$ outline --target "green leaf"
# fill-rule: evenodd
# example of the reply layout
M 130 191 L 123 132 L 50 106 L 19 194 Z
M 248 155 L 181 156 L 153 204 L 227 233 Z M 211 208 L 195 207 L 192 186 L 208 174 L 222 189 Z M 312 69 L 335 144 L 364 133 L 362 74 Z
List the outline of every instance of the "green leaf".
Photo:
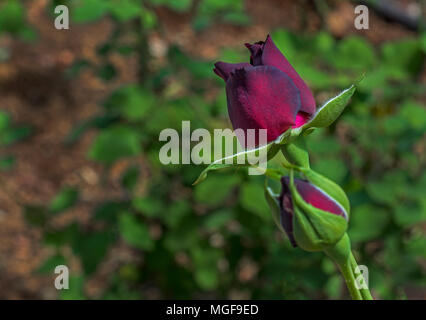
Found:
M 318 110 L 312 120 L 301 127 L 300 128 L 301 131 L 304 131 L 310 128 L 319 128 L 326 127 L 332 124 L 340 115 L 348 104 L 350 99 L 354 93 L 356 89 L 356 85 L 352 85 L 352 86 L 345 90 L 335 97 L 329 100 L 320 108 Z
M 104 0 L 79 0 L 72 4 L 76 7 L 71 11 L 71 15 L 76 23 L 85 23 L 94 21 L 100 19 L 103 15 L 107 13 L 108 3 Z
M 386 227 L 390 217 L 390 212 L 387 212 L 379 207 L 371 206 L 373 205 L 362 205 L 354 208 L 352 214 L 348 233 L 353 242 L 364 242 L 372 240 L 379 237 L 382 233 Z
M 267 185 L 267 180 L 265 180 L 264 190 L 264 194 L 272 214 L 272 217 L 276 225 L 282 233 L 285 233 L 281 223 L 281 213 L 280 206 L 278 200 L 279 194 L 274 193 L 272 189 Z
M 0 132 L 0 145 L 4 144 L 5 145 L 10 145 L 18 141 L 26 138 L 31 134 L 32 130 L 29 126 L 12 126 L 2 132 Z
M 236 166 L 239 167 L 248 167 L 257 168 L 262 171 L 262 168 L 259 168 L 259 157 L 263 152 L 266 153 L 266 159 L 269 160 L 273 158 L 277 153 L 280 149 L 280 145 L 286 143 L 290 136 L 292 130 L 288 130 L 275 140 L 271 142 L 266 145 L 252 149 L 243 151 L 224 158 L 219 159 L 213 162 L 205 169 L 201 173 L 197 179 L 192 185 L 196 185 L 205 180 L 209 171 L 213 171 L 217 170 Z
M 231 192 L 233 188 L 239 184 L 240 180 L 239 175 L 226 176 L 223 175 L 219 176 L 214 176 L 209 179 L 204 183 L 196 186 L 194 192 L 194 196 L 196 201 L 203 204 L 207 205 L 212 206 L 218 205 L 222 203 L 229 197 Z
M 104 104 L 104 106 L 112 112 L 118 111 L 125 119 L 132 121 L 138 121 L 143 119 L 147 116 L 149 111 L 153 108 L 156 102 L 157 102 L 155 97 L 151 92 L 138 86 L 130 85 L 118 89 L 111 94 Z
M 195 279 L 198 285 L 204 290 L 212 290 L 216 288 L 218 284 L 219 280 L 218 274 L 217 270 L 211 267 L 205 267 L 201 269 L 197 269 L 195 273 Z
M 85 298 L 83 291 L 85 282 L 83 277 L 81 276 L 70 276 L 69 281 L 69 289 L 67 290 L 60 290 L 60 299 L 63 300 L 84 300 Z
M 121 179 L 121 182 L 123 186 L 126 190 L 130 192 L 134 189 L 138 182 L 140 174 L 140 170 L 138 166 L 130 166 L 124 173 Z
M 155 198 L 148 198 L 150 197 L 144 198 L 134 197 L 132 200 L 132 206 L 139 212 L 148 217 L 156 217 L 160 216 L 163 212 L 164 209 L 161 201 Z
M 66 245 L 72 244 L 80 237 L 79 226 L 75 223 L 67 225 L 64 229 L 53 229 L 45 232 L 43 239 L 45 244 L 49 246 L 60 247 Z
M 100 78 L 106 81 L 112 80 L 117 74 L 117 72 L 114 66 L 115 65 L 109 64 L 111 63 L 106 63 L 99 68 L 97 73 L 99 78 Z
M 405 205 L 403 204 L 393 208 L 395 222 L 402 227 L 407 227 L 414 226 L 421 223 L 426 221 L 426 209 L 419 206 L 411 205 Z
M 115 241 L 115 237 L 111 231 L 99 231 L 92 233 L 87 233 L 79 232 L 78 236 L 74 239 L 73 244 L 73 250 L 76 255 L 80 257 L 82 264 L 84 273 L 89 275 L 96 271 L 97 267 L 105 256 L 110 245 Z
M 226 22 L 232 23 L 232 24 L 241 26 L 248 25 L 251 21 L 250 16 L 249 16 L 244 12 L 239 12 L 235 11 L 233 12 L 229 12 L 223 15 L 223 20 Z
M 130 213 L 125 212 L 120 215 L 119 221 L 119 229 L 120 233 L 125 241 L 129 244 L 137 248 L 144 250 L 152 250 L 154 247 L 154 242 L 151 238 L 149 234 L 149 230 L 145 224 Z
M 401 116 L 402 117 L 409 123 L 410 127 L 416 130 L 421 130 L 424 132 L 426 129 L 426 109 L 422 106 L 421 105 L 411 101 L 407 101 L 402 107 L 399 112 Z
M 157 6 L 162 5 L 162 6 L 166 6 L 176 11 L 181 12 L 188 10 L 192 2 L 192 0 L 149 0 L 150 3 Z
M 203 224 L 206 228 L 211 230 L 218 229 L 224 226 L 230 221 L 233 219 L 234 215 L 233 216 L 233 211 L 227 209 L 224 209 L 214 212 L 208 214 Z
M 240 202 L 243 208 L 250 212 L 254 213 L 263 219 L 269 221 L 270 217 L 269 214 L 268 203 L 266 202 L 263 187 L 260 183 L 256 183 L 252 182 L 253 183 L 247 183 L 242 185 L 240 192 Z
M 9 128 L 11 122 L 11 118 L 9 114 L 5 112 L 1 111 L 0 112 L 0 133 L 8 128 Z
M 137 131 L 127 126 L 121 125 L 108 128 L 102 131 L 97 137 L 90 149 L 88 154 L 91 159 L 108 164 L 112 163 L 120 158 L 134 156 L 141 152 L 140 139 Z
M 382 54 L 382 60 L 384 65 L 389 69 L 398 71 L 404 74 L 416 74 L 420 71 L 423 60 L 422 51 L 420 43 L 417 39 L 403 39 L 403 40 L 385 43 L 381 48 Z
M 339 44 L 335 55 L 333 55 L 333 63 L 337 68 L 344 69 L 356 69 L 367 70 L 370 68 L 374 67 L 376 63 L 376 59 L 373 47 L 363 38 L 358 36 L 350 36 L 341 41 Z
M 0 34 L 3 32 L 8 32 L 12 34 L 20 36 L 21 38 L 25 38 L 25 33 L 31 32 L 26 25 L 25 16 L 25 8 L 21 2 L 14 0 L 9 0 L 7 1 L 3 1 L 0 5 Z
M 49 205 L 49 211 L 53 213 L 57 213 L 65 210 L 72 206 L 77 202 L 79 194 L 78 190 L 74 188 L 66 187 L 57 194 L 51 201 Z
M 47 274 L 52 274 L 57 266 L 60 265 L 66 265 L 66 259 L 60 254 L 55 254 L 48 259 L 41 265 L 37 271 L 37 272 Z
M 108 3 L 108 7 L 110 12 L 114 18 L 121 22 L 124 22 L 131 19 L 135 18 L 140 14 L 142 7 L 139 2 L 140 1 L 128 0 L 120 0 L 118 4 L 116 0 L 109 0 Z
M 345 177 L 348 172 L 346 165 L 342 159 L 334 157 L 335 158 L 319 158 L 314 164 L 314 169 L 318 172 L 332 180 L 338 182 L 336 183 L 341 183 Z
M 2 170 L 6 171 L 10 170 L 14 167 L 15 163 L 15 159 L 14 157 L 10 155 L 5 155 L 7 156 L 0 156 L 0 170 Z

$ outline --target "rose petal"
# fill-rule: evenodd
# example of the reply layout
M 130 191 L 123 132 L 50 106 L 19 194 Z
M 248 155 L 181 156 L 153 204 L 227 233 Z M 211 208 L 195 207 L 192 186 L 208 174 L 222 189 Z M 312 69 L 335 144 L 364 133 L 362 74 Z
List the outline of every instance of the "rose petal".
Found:
M 240 128 L 245 131 L 248 129 L 267 129 L 267 141 L 269 142 L 275 139 L 293 125 L 294 125 L 296 116 L 300 108 L 300 98 L 299 91 L 290 78 L 285 74 L 276 68 L 269 66 L 258 66 L 245 69 L 237 69 L 232 73 L 227 82 L 226 88 L 228 104 L 228 111 L 234 130 Z
M 309 121 L 311 116 L 310 115 L 302 111 L 298 113 L 295 120 L 295 126 L 294 124 L 293 128 L 297 128 L 303 125 Z
M 253 66 L 248 63 L 232 63 L 218 62 L 214 64 L 215 68 L 213 70 L 215 73 L 226 81 L 228 80 L 229 76 L 229 74 L 235 70 L 236 69 L 246 68 L 250 68 Z
M 267 65 L 276 67 L 288 75 L 293 81 L 296 86 L 299 90 L 301 95 L 301 111 L 305 112 L 311 115 L 315 114 L 316 106 L 315 100 L 310 89 L 281 52 L 275 45 L 270 36 L 268 35 L 265 42 L 261 42 L 251 45 L 246 45 L 249 49 L 251 53 L 251 60 L 254 66 L 261 65 Z
M 293 247 L 298 247 L 294 237 L 293 232 L 293 219 L 294 211 L 292 201 L 291 193 L 287 183 L 282 180 L 282 191 L 281 195 L 279 199 L 281 218 L 281 224 L 289 239 Z
M 315 186 L 307 181 L 299 179 L 294 179 L 295 185 L 298 192 L 304 200 L 304 201 L 321 210 L 345 217 L 347 216 L 345 210 L 333 199 L 320 189 Z M 284 179 L 285 183 L 289 183 L 289 177 L 282 178 Z

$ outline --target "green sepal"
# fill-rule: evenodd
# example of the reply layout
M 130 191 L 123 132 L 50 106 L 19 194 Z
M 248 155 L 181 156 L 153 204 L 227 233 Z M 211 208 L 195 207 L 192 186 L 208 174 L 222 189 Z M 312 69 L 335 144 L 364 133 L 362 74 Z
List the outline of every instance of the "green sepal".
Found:
M 341 92 L 340 94 L 330 99 L 321 107 L 317 111 L 313 118 L 308 122 L 299 128 L 293 129 L 294 133 L 292 134 L 298 135 L 297 132 L 298 131 L 304 135 L 310 134 L 314 128 L 322 128 L 330 126 L 342 113 L 349 102 L 356 89 L 357 85 L 362 79 L 361 77 L 357 82 Z
M 293 174 L 291 174 L 290 181 L 290 189 L 292 197 L 294 213 L 293 224 L 293 233 L 297 244 L 303 249 L 307 251 L 323 251 L 327 247 L 335 245 L 342 237 L 346 232 L 348 223 L 346 219 L 338 215 L 316 208 L 304 201 L 294 184 Z
M 281 149 L 283 154 L 287 161 L 297 166 L 306 168 L 310 168 L 309 155 L 307 150 L 305 141 L 303 137 L 301 137 L 296 140 L 287 144 L 282 145 Z
M 211 163 L 208 167 L 204 169 L 196 180 L 192 185 L 196 185 L 206 179 L 208 172 L 231 167 L 259 167 L 250 163 L 249 159 L 254 156 L 259 152 L 263 152 L 264 149 L 266 149 L 267 155 L 267 162 L 274 157 L 280 149 L 281 145 L 288 143 L 291 135 L 291 128 L 277 138 L 276 140 L 272 141 L 266 145 L 234 154 L 230 156 L 219 159 Z M 238 159 L 241 157 L 244 157 L 244 163 L 238 163 Z M 230 162 L 225 164 L 225 161 Z
M 281 232 L 285 233 L 285 232 L 281 224 L 281 213 L 280 206 L 278 201 L 279 197 L 279 194 L 274 193 L 272 189 L 268 186 L 267 181 L 265 178 L 264 190 L 265 194 L 265 197 L 270 208 L 271 214 L 272 212 L 272 217 L 275 223 Z

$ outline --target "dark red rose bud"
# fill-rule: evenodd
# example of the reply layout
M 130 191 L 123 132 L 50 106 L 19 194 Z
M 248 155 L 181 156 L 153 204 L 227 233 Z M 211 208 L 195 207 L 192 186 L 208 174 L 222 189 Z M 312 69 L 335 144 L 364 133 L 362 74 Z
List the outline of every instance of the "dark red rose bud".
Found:
M 304 81 L 298 74 L 285 57 L 275 45 L 270 36 L 268 35 L 265 42 L 258 42 L 254 44 L 246 44 L 251 53 L 251 59 L 250 57 L 251 64 L 255 66 L 262 65 L 266 65 L 273 66 L 279 69 L 290 77 L 300 92 L 301 100 L 301 107 L 300 111 L 304 112 L 308 115 L 312 115 L 315 113 L 316 107 L 315 101 L 311 91 Z
M 235 71 L 235 69 L 240 69 L 244 68 L 253 67 L 248 63 L 233 63 L 217 62 L 213 71 L 219 76 L 222 78 L 226 81 L 227 81 L 229 76 L 231 72 Z
M 267 129 L 267 141 L 269 142 L 275 139 L 292 126 L 294 125 L 297 113 L 300 108 L 300 98 L 298 94 L 298 90 L 290 78 L 275 67 L 265 66 L 259 66 L 234 70 L 229 77 L 226 88 L 229 115 L 234 129 L 240 128 L 246 131 L 248 129 Z
M 347 214 L 344 208 L 338 204 L 338 202 L 332 198 L 323 191 L 309 182 L 299 179 L 294 179 L 294 185 L 298 193 L 305 202 L 317 209 L 343 217 L 347 220 Z M 293 246 L 297 246 L 297 242 L 293 233 L 294 206 L 295 204 L 292 198 L 292 195 L 290 187 L 290 179 L 286 177 L 281 178 L 282 188 L 282 192 L 279 199 L 281 214 L 281 223 L 289 238 Z M 306 208 L 301 209 L 306 211 Z
M 265 42 L 258 42 L 254 44 L 246 44 L 251 53 L 250 63 L 238 63 L 234 64 L 222 62 L 215 63 L 214 72 L 225 80 L 228 106 L 228 113 L 234 129 L 242 129 L 247 133 L 247 129 L 267 129 L 267 142 L 273 141 L 290 128 L 300 127 L 311 119 L 315 111 L 315 102 L 311 92 L 305 83 L 273 43 L 269 35 Z M 245 147 L 246 143 L 241 142 Z

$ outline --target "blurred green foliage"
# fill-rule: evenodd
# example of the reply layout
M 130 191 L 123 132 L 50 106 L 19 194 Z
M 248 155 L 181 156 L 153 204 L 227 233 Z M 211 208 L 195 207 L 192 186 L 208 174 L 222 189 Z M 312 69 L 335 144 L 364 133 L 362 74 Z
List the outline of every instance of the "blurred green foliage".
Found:
M 4 148 L 12 145 L 28 137 L 31 133 L 31 127 L 24 125 L 18 125 L 13 123 L 10 114 L 0 110 L 0 148 Z M 13 168 L 15 161 L 14 155 L 7 152 L 0 152 L 0 170 L 9 170 Z
M 335 266 L 321 254 L 306 253 L 292 248 L 287 240 L 280 239 L 263 195 L 263 177 L 247 176 L 246 170 L 229 170 L 214 173 L 205 181 L 193 188 L 192 183 L 203 168 L 195 165 L 162 165 L 158 159 L 160 131 L 165 128 L 181 129 L 181 121 L 189 120 L 193 128 L 229 127 L 223 83 L 211 71 L 213 62 L 196 60 L 177 46 L 168 48 L 166 64 L 154 69 L 146 55 L 147 31 L 158 26 L 155 8 L 162 5 L 183 13 L 194 8 L 191 0 L 147 0 L 142 7 L 140 1 L 86 0 L 67 1 L 73 9 L 73 21 L 86 24 L 108 14 L 116 23 L 111 38 L 100 47 L 98 53 L 105 63 L 97 74 L 106 81 L 114 78 L 117 72 L 107 58 L 113 52 L 139 55 L 142 74 L 139 82 L 122 86 L 101 103 L 99 115 L 78 126 L 70 135 L 68 143 L 73 143 L 89 130 L 97 130 L 97 135 L 88 151 L 88 158 L 109 167 L 121 159 L 143 159 L 145 170 L 130 163 L 122 178 L 123 198 L 98 204 L 86 226 L 75 222 L 58 229 L 52 222 L 53 218 L 79 202 L 78 190 L 66 187 L 45 206 L 27 206 L 23 209 L 28 223 L 42 229 L 44 244 L 52 248 L 54 253 L 40 268 L 40 272 L 51 273 L 56 265 L 68 262 L 63 248 L 70 248 L 82 265 L 82 273 L 71 272 L 70 290 L 60 294 L 63 299 L 88 299 L 84 289 L 114 244 L 123 243 L 135 250 L 136 262 L 118 264 L 111 273 L 101 299 L 150 298 L 152 290 L 161 298 L 222 298 L 237 297 L 280 299 L 339 298 L 345 291 Z M 426 125 L 426 110 L 419 100 L 425 89 L 417 79 L 425 60 L 425 35 L 387 43 L 376 48 L 362 37 L 352 35 L 338 41 L 325 31 L 307 35 L 280 29 L 271 33 L 274 41 L 322 101 L 349 85 L 363 73 L 367 73 L 350 105 L 335 125 L 325 130 L 318 130 L 307 139 L 314 169 L 340 183 L 350 197 L 353 210 L 349 232 L 358 261 L 369 267 L 371 292 L 383 299 L 404 298 L 407 286 L 425 286 L 425 277 L 420 262 L 425 256 L 424 224 L 426 219 L 424 136 Z M 206 28 L 216 21 L 241 25 L 249 22 L 241 1 L 203 0 L 195 7 L 193 25 L 196 31 Z M 27 32 L 22 6 L 8 0 L 0 12 L 0 29 L 24 36 Z M 26 134 L 22 128 L 10 126 L 8 116 L 0 112 L 0 141 L 5 145 Z M 218 59 L 230 62 L 248 61 L 248 54 L 240 43 L 224 50 Z M 78 59 L 66 74 L 74 78 L 87 68 L 98 68 Z M 140 40 L 123 48 L 118 39 L 133 33 Z M 213 98 L 205 98 L 213 90 L 221 92 Z M 135 186 L 145 178 L 143 191 Z

